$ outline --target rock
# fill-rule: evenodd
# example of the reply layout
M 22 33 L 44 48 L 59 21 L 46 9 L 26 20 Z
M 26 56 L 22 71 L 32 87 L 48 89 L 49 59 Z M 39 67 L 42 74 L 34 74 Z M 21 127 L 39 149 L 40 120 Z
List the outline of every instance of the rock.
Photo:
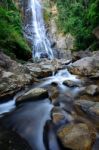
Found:
M 92 65 L 93 63 L 93 57 L 87 57 L 83 58 L 75 62 L 70 66 L 68 66 L 69 71 L 74 74 L 81 75 L 90 75 L 91 72 L 93 67 Z
M 51 9 L 52 16 L 53 15 L 55 15 L 55 17 L 58 13 L 57 6 L 55 4 Z
M 51 112 L 52 120 L 55 125 L 57 125 L 61 123 L 62 123 L 62 120 L 64 123 L 65 119 L 65 116 L 62 109 L 60 107 L 57 106 L 53 107 L 53 108 Z
M 96 73 L 97 73 L 97 72 L 99 69 L 99 53 L 97 52 L 96 54 L 90 57 L 86 57 L 79 60 L 75 62 L 71 65 L 68 66 L 68 68 L 71 73 L 83 76 L 87 76 L 91 77 L 92 76 Z
M 93 96 L 99 93 L 99 87 L 96 85 L 90 85 L 85 88 L 85 93 L 86 93 Z
M 63 125 L 63 124 L 71 122 L 73 119 L 70 114 L 69 114 L 66 112 L 61 108 L 57 106 L 58 107 L 53 107 L 51 114 L 52 114 L 52 120 L 55 125 Z
M 97 69 L 97 72 L 93 72 L 89 78 L 92 79 L 99 79 L 99 71 Z
M 63 127 L 59 129 L 58 134 L 57 132 L 58 137 L 65 148 L 67 148 L 73 150 L 91 150 L 93 142 L 94 142 L 95 138 L 95 134 L 91 133 L 90 132 L 90 131 L 87 125 L 83 123 L 78 123 L 80 124 L 70 124 L 66 125 Z
M 57 103 L 57 98 L 59 95 L 59 93 L 57 85 L 55 83 L 51 85 L 51 87 L 50 85 L 48 89 L 49 91 L 49 96 L 53 104 Z
M 62 67 L 61 65 L 61 61 L 57 60 L 59 59 L 50 60 L 44 59 L 46 60 L 42 60 L 42 62 L 36 63 L 28 63 L 24 66 L 28 68 L 31 74 L 32 74 L 37 78 L 42 78 L 47 77 L 52 75 L 53 73 L 54 72 Z
M 23 95 L 21 97 L 17 98 L 16 102 L 17 104 L 30 100 L 35 101 L 33 100 L 41 99 L 48 98 L 48 91 L 42 88 L 33 88 L 35 89 L 31 89 L 31 90 L 27 92 Z
M 57 51 L 57 53 L 56 57 L 58 58 L 67 59 L 67 60 L 72 59 L 71 50 L 73 49 L 74 45 L 74 38 L 71 34 L 67 34 L 65 35 L 61 33 L 58 32 L 57 23 L 56 25 L 55 18 L 51 17 L 53 18 L 50 19 L 49 26 L 48 30 L 50 35 L 50 40 L 51 38 L 53 42 L 54 41 L 55 44 L 56 42 L 55 46 L 54 51 Z
M 95 120 L 96 120 L 97 123 L 99 123 L 99 102 L 94 102 L 87 100 L 79 100 L 74 103 L 75 107 L 75 109 L 79 112 L 83 112 L 87 115 Z
M 97 37 L 98 40 L 99 38 L 99 26 L 97 27 L 93 30 L 93 34 Z
M 25 88 L 25 86 L 32 83 L 34 79 L 34 77 L 30 75 L 29 70 L 25 67 L 19 63 L 17 63 L 17 62 L 13 60 L 2 52 L 0 52 L 0 100 L 9 96 L 11 96 L 20 90 L 24 88 Z
M 21 137 L 18 133 L 8 129 L 7 130 L 4 126 L 3 128 L 0 124 L 0 149 L 3 150 L 24 150 L 22 149 L 27 150 L 32 150 L 32 148 L 31 148 L 26 140 L 23 140 L 25 139 Z
M 60 59 L 62 65 L 69 65 L 72 61 L 72 59 L 68 60 L 64 59 Z
M 58 83 L 56 82 L 52 82 L 51 85 L 55 87 L 59 86 L 58 85 Z
M 14 74 L 15 73 L 4 71 L 2 73 L 2 78 L 9 78 L 13 76 Z
M 92 56 L 92 52 L 88 50 L 83 51 L 82 49 L 81 51 L 73 52 L 72 54 L 72 58 L 73 62 L 85 57 L 91 57 Z
M 78 83 L 75 82 L 71 80 L 66 80 L 62 83 L 65 85 L 69 87 L 75 87 L 79 86 Z
M 4 99 L 2 98 L 7 97 L 14 94 L 23 88 L 26 88 L 24 87 L 32 82 L 32 78 L 29 74 L 25 74 L 21 73 L 23 74 L 20 73 L 20 75 L 17 75 L 11 72 L 2 71 L 2 75 L 0 79 L 0 99 Z
M 53 118 L 53 122 L 56 126 L 57 125 L 60 123 L 65 122 L 65 116 L 61 113 L 53 113 L 52 118 Z

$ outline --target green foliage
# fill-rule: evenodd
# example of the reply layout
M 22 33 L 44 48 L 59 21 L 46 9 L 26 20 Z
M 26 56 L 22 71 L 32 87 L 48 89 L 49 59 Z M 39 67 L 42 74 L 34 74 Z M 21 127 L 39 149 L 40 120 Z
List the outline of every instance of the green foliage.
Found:
M 13 0 L 2 0 L 0 3 L 1 3 L 0 10 L 0 46 L 4 51 L 5 52 L 10 55 L 15 57 L 15 56 L 20 59 L 24 59 L 24 60 L 28 58 L 29 56 L 30 58 L 31 52 L 31 51 L 26 41 L 23 36 L 21 24 L 22 24 L 21 22 L 21 18 L 19 12 L 12 1 Z
M 75 46 L 76 44 L 76 49 L 85 49 L 89 47 L 92 43 L 93 42 L 96 40 L 92 32 L 95 27 L 99 25 L 99 0 L 89 0 L 91 1 L 83 0 L 56 0 L 56 2 L 58 9 L 59 13 L 57 23 L 59 30 L 63 32 L 64 33 L 70 33 L 74 36 L 75 36 L 76 41 Z

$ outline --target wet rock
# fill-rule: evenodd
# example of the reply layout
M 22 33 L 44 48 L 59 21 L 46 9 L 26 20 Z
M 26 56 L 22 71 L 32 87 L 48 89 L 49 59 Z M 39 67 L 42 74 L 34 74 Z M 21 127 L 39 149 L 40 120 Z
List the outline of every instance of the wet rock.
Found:
M 79 84 L 71 80 L 66 80 L 62 83 L 65 85 L 69 87 L 75 87 L 79 86 Z
M 93 72 L 89 78 L 92 79 L 99 79 L 99 71 L 97 69 L 97 72 Z
M 32 150 L 32 149 L 29 145 L 26 140 L 25 140 L 20 136 L 16 132 L 12 131 L 0 126 L 0 150 L 24 150 L 22 149 L 27 150 Z
M 0 99 L 4 99 L 3 98 L 11 95 L 23 88 L 27 85 L 31 83 L 32 79 L 32 77 L 28 74 L 21 74 L 20 72 L 20 75 L 17 75 L 11 72 L 2 71 L 3 74 L 2 75 L 0 81 Z
M 58 124 L 62 122 L 64 122 L 65 118 L 63 114 L 61 113 L 53 113 L 52 119 L 53 117 L 53 122 L 54 124 Z
M 56 104 L 57 102 L 57 98 L 59 95 L 59 93 L 57 85 L 55 84 L 53 85 L 52 83 L 51 87 L 50 85 L 48 91 L 49 89 L 49 96 L 53 104 Z
M 90 85 L 85 88 L 85 93 L 86 93 L 93 96 L 99 93 L 99 87 L 96 85 Z
M 72 61 L 72 59 L 67 60 L 65 59 L 60 59 L 62 65 L 69 65 Z
M 52 82 L 51 85 L 54 86 L 58 86 L 58 83 L 56 82 Z
M 73 62 L 85 57 L 91 57 L 92 56 L 92 52 L 88 50 L 83 51 L 81 50 L 82 51 L 73 52 L 72 54 L 72 58 Z
M 63 124 L 72 122 L 73 120 L 72 116 L 68 113 L 58 106 L 54 106 L 56 107 L 53 107 L 51 114 L 52 114 L 52 120 L 55 125 L 63 125 Z
M 0 100 L 1 100 L 6 97 L 11 96 L 11 95 L 16 93 L 17 92 L 21 89 L 25 87 L 27 85 L 33 82 L 34 78 L 35 77 L 31 76 L 27 68 L 13 60 L 9 57 L 3 53 L 1 51 L 0 53 Z
M 63 127 L 59 129 L 58 134 L 57 132 L 58 137 L 65 148 L 68 148 L 72 150 L 91 150 L 93 142 L 94 142 L 95 138 L 95 134 L 91 133 L 91 132 L 86 124 L 82 123 L 78 123 L 80 124 L 70 124 L 66 125 Z
M 56 69 L 55 66 L 57 65 L 52 65 L 52 64 L 51 60 L 47 60 L 46 58 L 45 62 L 43 59 L 42 62 L 36 63 L 28 63 L 25 65 L 29 70 L 31 74 L 32 75 L 36 77 L 37 78 L 42 78 L 46 77 L 51 76 L 55 69 Z
M 13 77 L 14 73 L 5 71 L 4 72 L 3 70 L 2 75 L 3 80 L 4 78 L 8 78 Z
M 69 71 L 75 74 L 80 75 L 90 75 L 90 73 L 92 70 L 93 57 L 87 57 L 83 58 L 75 62 L 70 66 L 68 67 Z
M 83 76 L 87 76 L 91 77 L 97 73 L 99 69 L 99 53 L 97 52 L 96 54 L 92 54 L 94 55 L 90 57 L 86 57 L 79 60 L 75 62 L 70 66 L 68 66 L 68 68 L 71 73 Z
M 54 107 L 52 110 L 52 120 L 55 125 L 56 125 L 60 124 L 65 123 L 66 118 L 63 110 L 59 107 Z
M 90 117 L 95 120 L 96 120 L 97 123 L 99 123 L 99 102 L 94 102 L 86 100 L 79 100 L 74 103 L 75 107 L 75 109 L 79 112 L 83 112 Z
M 21 97 L 17 98 L 16 103 L 18 104 L 24 102 L 28 100 L 33 100 L 31 101 L 35 100 L 40 99 L 48 98 L 48 91 L 46 89 L 40 88 L 35 88 L 27 92 L 23 95 Z

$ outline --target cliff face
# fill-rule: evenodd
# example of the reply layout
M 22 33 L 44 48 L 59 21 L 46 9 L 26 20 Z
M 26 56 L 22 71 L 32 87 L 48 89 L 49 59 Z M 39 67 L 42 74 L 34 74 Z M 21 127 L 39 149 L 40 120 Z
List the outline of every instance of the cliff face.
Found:
M 59 13 L 57 7 L 56 3 L 53 1 L 45 0 L 41 0 L 43 1 L 44 11 L 44 16 L 46 24 L 47 24 L 48 34 L 52 43 L 53 48 L 56 49 L 57 49 L 58 53 L 58 57 L 64 58 L 72 56 L 71 55 L 70 49 L 71 51 L 74 47 L 74 38 L 70 33 L 68 34 L 64 34 L 64 33 L 59 31 L 58 28 L 57 20 L 58 18 Z

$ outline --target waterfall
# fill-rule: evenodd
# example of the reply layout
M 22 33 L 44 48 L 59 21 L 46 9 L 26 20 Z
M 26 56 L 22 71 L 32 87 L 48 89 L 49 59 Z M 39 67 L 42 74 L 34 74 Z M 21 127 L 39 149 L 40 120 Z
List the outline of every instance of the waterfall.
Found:
M 46 32 L 43 16 L 43 13 L 41 4 L 41 0 L 29 0 L 28 2 L 28 6 L 26 12 L 26 14 L 28 14 L 26 19 L 28 20 L 25 26 L 26 35 L 27 39 L 29 39 L 31 42 L 33 50 L 32 53 L 33 58 L 38 58 L 36 59 L 43 58 L 47 58 L 52 59 L 54 58 L 53 53 L 51 48 L 51 44 L 47 37 Z

